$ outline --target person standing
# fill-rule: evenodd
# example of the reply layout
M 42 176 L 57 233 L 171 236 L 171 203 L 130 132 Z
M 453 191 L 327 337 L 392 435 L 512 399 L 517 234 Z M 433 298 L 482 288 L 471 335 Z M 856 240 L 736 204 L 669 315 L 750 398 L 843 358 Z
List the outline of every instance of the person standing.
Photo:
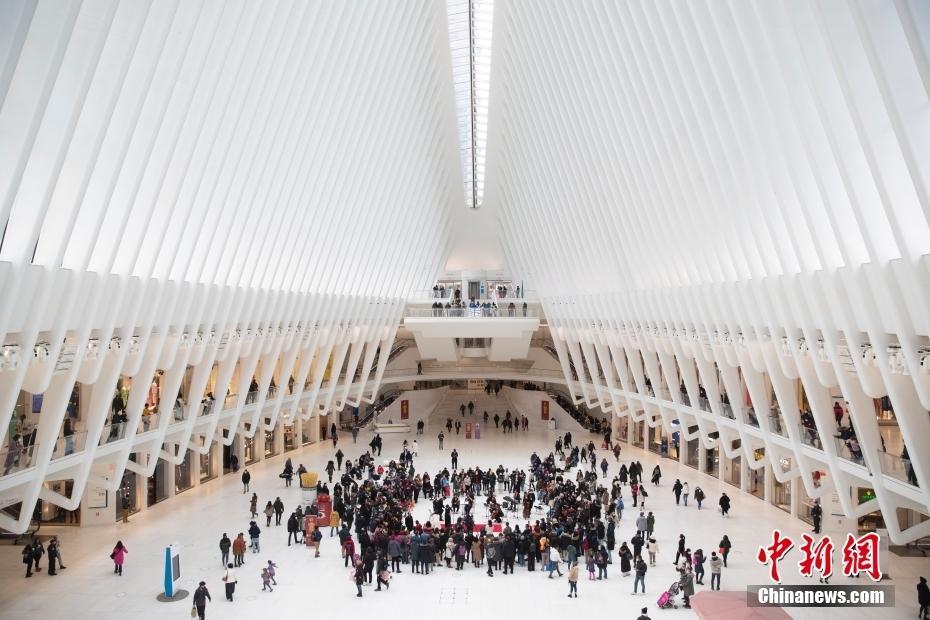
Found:
M 683 607 L 690 609 L 690 597 L 694 595 L 694 582 L 693 575 L 689 567 L 686 566 L 681 572 L 681 577 L 679 580 L 679 585 L 684 601 Z
M 222 579 L 224 580 L 226 598 L 229 602 L 233 602 L 234 594 L 237 581 L 237 577 L 232 563 L 229 563 Z
M 36 538 L 35 538 L 32 544 L 32 557 L 34 565 L 34 571 L 38 573 L 41 569 L 40 565 L 40 561 L 42 557 L 45 553 L 45 549 L 41 542 Z
M 223 533 L 221 540 L 219 542 L 219 546 L 221 553 L 221 562 L 224 567 L 229 563 L 229 555 L 230 549 L 232 545 L 232 541 L 228 537 L 226 533 Z
M 918 601 L 920 608 L 917 616 L 922 620 L 927 620 L 930 616 L 930 588 L 925 577 L 921 576 L 917 585 Z
M 59 556 L 57 538 L 52 538 L 49 543 L 47 548 L 48 556 L 48 574 L 52 576 L 57 575 L 56 566 Z
M 638 588 L 641 584 L 643 594 L 645 594 L 645 575 L 647 571 L 647 566 L 644 560 L 640 557 L 636 562 L 635 569 L 635 577 L 633 594 L 638 593 Z
M 253 519 L 257 517 L 257 505 L 258 499 L 256 493 L 253 493 L 252 497 L 250 501 L 250 517 Z
M 31 578 L 33 574 L 32 568 L 33 566 L 33 547 L 31 543 L 26 543 L 22 550 L 22 555 L 23 561 L 27 566 L 25 578 Z
M 251 479 L 251 475 L 247 468 L 245 469 L 242 474 L 241 478 L 243 486 L 243 494 L 248 493 L 249 489 L 249 484 Z
M 719 551 L 721 555 L 723 562 L 723 566 L 727 568 L 727 558 L 731 549 L 731 544 L 727 535 L 724 535 L 719 544 Z
M 649 616 L 647 615 L 648 609 L 649 608 L 642 608 L 641 611 L 641 615 L 636 619 L 639 620 L 651 620 Z
M 252 553 L 260 553 L 260 529 L 257 525 L 255 521 L 252 521 L 251 520 L 249 530 Z
M 681 492 L 684 504 L 684 506 L 688 506 L 688 499 L 690 491 L 688 482 L 684 482 L 682 488 Z
M 711 590 L 720 590 L 720 582 L 723 563 L 721 559 L 716 552 L 712 552 L 710 560 L 711 578 Z
M 114 573 L 122 577 L 125 557 L 129 550 L 118 540 L 110 556 L 114 563 Z
M 439 449 L 442 450 L 443 448 L 444 434 L 440 431 L 438 435 Z M 361 596 L 361 594 L 358 595 Z
M 574 598 L 578 597 L 577 588 L 579 569 L 577 559 L 572 564 L 568 571 L 568 580 L 570 588 L 568 596 L 570 599 L 574 593 Z
M 554 546 L 550 545 L 549 548 L 549 574 L 548 576 L 551 580 L 552 576 L 552 572 L 554 571 L 558 573 L 561 578 L 562 574 L 559 565 L 561 559 L 558 550 Z
M 233 546 L 232 548 L 236 568 L 244 564 L 244 556 L 246 549 L 246 542 L 244 538 L 244 534 L 240 532 L 237 537 L 233 542 Z
M 647 550 L 649 557 L 649 562 L 650 566 L 656 566 L 656 556 L 658 548 L 655 538 L 649 538 L 647 545 Z
M 819 500 L 815 500 L 815 503 L 810 512 L 813 523 L 813 531 L 816 535 L 820 533 L 822 516 L 822 508 L 820 504 Z
M 200 581 L 199 586 L 195 591 L 193 598 L 194 607 L 196 608 L 197 614 L 200 620 L 205 620 L 205 609 L 207 601 L 212 599 L 204 581 Z

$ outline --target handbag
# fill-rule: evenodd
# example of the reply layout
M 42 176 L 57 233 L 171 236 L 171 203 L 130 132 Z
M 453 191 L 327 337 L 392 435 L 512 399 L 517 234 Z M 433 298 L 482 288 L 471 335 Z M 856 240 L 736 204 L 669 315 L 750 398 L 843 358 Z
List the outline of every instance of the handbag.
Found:
M 115 552 L 111 552 L 110 556 L 109 554 L 110 559 L 115 559 Z
M 196 605 L 195 605 L 191 607 L 190 618 L 194 618 L 198 617 L 198 615 Z

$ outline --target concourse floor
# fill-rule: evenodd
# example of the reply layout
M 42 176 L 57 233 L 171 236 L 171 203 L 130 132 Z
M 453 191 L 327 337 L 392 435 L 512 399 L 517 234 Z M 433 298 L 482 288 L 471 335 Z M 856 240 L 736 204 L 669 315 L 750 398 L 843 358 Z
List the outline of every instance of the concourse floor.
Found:
M 656 513 L 656 536 L 659 547 L 658 565 L 646 573 L 647 595 L 632 595 L 633 577 L 621 578 L 618 562 L 610 565 L 607 581 L 589 581 L 581 570 L 578 599 L 569 599 L 566 578 L 548 580 L 545 573 L 518 567 L 515 575 L 487 577 L 484 570 L 468 566 L 461 572 L 439 566 L 429 576 L 409 574 L 405 565 L 386 592 L 367 587 L 361 600 L 339 554 L 337 538 L 324 538 L 320 559 L 304 547 L 287 547 L 286 526 L 266 528 L 260 514 L 261 554 L 246 553 L 246 565 L 239 569 L 235 603 L 225 602 L 218 542 L 224 531 L 232 537 L 248 529 L 248 495 L 243 495 L 238 473 L 199 486 L 133 517 L 129 524 L 76 528 L 43 528 L 43 533 L 59 533 L 66 569 L 56 577 L 42 573 L 26 580 L 19 547 L 0 546 L 0 619 L 160 619 L 189 617 L 191 602 L 158 603 L 155 596 L 161 591 L 164 547 L 171 542 L 181 545 L 181 587 L 192 591 L 200 580 L 206 581 L 214 600 L 207 607 L 207 618 L 303 618 L 314 616 L 360 618 L 435 618 L 439 613 L 444 620 L 489 617 L 504 619 L 585 617 L 634 619 L 645 606 L 653 619 L 696 617 L 690 610 L 657 610 L 655 600 L 677 577 L 672 564 L 678 533 L 685 533 L 691 549 L 715 550 L 722 534 L 728 534 L 734 547 L 722 576 L 722 589 L 744 591 L 747 584 L 768 584 L 767 569 L 754 558 L 759 545 L 769 544 L 775 527 L 797 539 L 808 525 L 733 487 L 673 461 L 624 445 L 620 463 L 641 460 L 647 477 L 658 461 L 663 471 L 662 487 L 649 489 L 648 509 Z M 445 450 L 438 450 L 438 422 L 433 422 L 420 439 L 416 470 L 433 474 L 442 466 L 448 466 L 451 448 L 459 449 L 461 466 L 527 467 L 530 453 L 548 454 L 558 433 L 538 428 L 506 435 L 487 427 L 480 441 L 446 433 Z M 919 574 L 930 576 L 930 558 L 900 558 L 890 554 L 883 557 L 896 586 L 896 608 L 873 610 L 789 609 L 793 618 L 824 619 L 841 612 L 846 620 L 869 619 L 879 613 L 886 618 L 913 618 L 917 614 L 915 585 Z M 249 467 L 261 510 L 267 500 L 282 497 L 288 515 L 301 499 L 298 485 L 286 489 L 279 475 L 285 455 Z M 704 510 L 675 506 L 671 486 L 676 477 L 703 488 L 708 497 Z M 287 453 L 295 463 L 320 472 L 334 452 L 329 442 Z M 261 592 L 260 568 L 270 558 L 278 564 L 278 584 L 273 593 Z M 117 538 L 122 540 L 129 550 L 122 578 L 113 574 L 109 554 Z M 627 507 L 617 533 L 618 543 L 633 536 L 635 513 L 628 489 L 624 495 Z M 798 576 L 796 548 L 780 566 L 785 583 L 817 583 Z M 383 460 L 398 456 L 405 435 L 384 435 Z M 353 461 L 366 446 L 372 434 L 361 433 L 356 446 L 341 440 L 340 447 Z M 722 489 L 733 499 L 732 517 L 724 520 L 714 507 Z M 421 498 L 413 516 L 426 519 L 430 504 Z M 834 576 L 833 584 L 869 582 Z M 611 478 L 620 466 L 609 454 Z M 696 586 L 698 593 L 710 586 Z M 482 504 L 476 516 L 484 516 Z

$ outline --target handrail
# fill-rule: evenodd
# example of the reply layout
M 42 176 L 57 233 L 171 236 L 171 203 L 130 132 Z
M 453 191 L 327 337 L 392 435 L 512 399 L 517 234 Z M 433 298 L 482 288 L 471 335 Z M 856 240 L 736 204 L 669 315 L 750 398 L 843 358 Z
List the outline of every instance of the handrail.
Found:
M 538 310 L 529 308 L 525 311 L 520 307 L 512 308 L 471 308 L 467 307 L 449 308 L 406 308 L 405 317 L 410 318 L 539 318 Z

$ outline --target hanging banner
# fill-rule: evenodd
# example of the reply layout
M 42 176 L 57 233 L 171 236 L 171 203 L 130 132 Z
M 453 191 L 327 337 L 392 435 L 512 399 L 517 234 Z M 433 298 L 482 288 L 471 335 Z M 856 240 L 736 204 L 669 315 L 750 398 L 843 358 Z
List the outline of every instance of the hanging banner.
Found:
M 466 422 L 465 427 L 466 439 L 470 439 L 472 438 L 473 426 L 471 422 Z
M 544 422 L 549 420 L 549 404 L 550 404 L 548 400 L 541 400 L 541 418 Z
M 402 400 L 400 404 L 400 414 L 401 420 L 405 420 L 409 419 L 409 400 Z

